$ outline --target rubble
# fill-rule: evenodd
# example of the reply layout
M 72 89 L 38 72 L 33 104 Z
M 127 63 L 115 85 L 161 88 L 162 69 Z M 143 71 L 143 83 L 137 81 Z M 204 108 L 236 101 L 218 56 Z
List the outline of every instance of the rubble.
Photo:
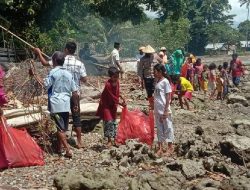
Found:
M 196 92 L 191 105 L 195 110 L 191 111 L 180 109 L 176 98 L 172 105 L 172 112 L 175 134 L 175 153 L 170 157 L 156 157 L 155 152 L 157 144 L 155 139 L 154 145 L 150 147 L 134 140 L 128 140 L 125 145 L 108 149 L 104 144 L 102 124 L 97 118 L 92 117 L 98 104 L 98 98 L 108 76 L 89 76 L 89 82 L 94 86 L 82 86 L 82 110 L 86 110 L 82 116 L 84 132 L 83 137 L 85 149 L 78 150 L 72 147 L 74 155 L 70 161 L 53 153 L 51 142 L 53 138 L 49 136 L 53 128 L 53 123 L 49 123 L 49 118 L 42 119 L 42 123 L 25 126 L 33 136 L 35 140 L 47 145 L 46 154 L 46 165 L 42 167 L 16 168 L 0 171 L 0 178 L 1 186 L 8 188 L 27 189 L 119 189 L 141 190 L 166 189 L 174 190 L 179 189 L 193 190 L 240 189 L 249 189 L 250 154 L 249 119 L 249 94 L 248 89 L 250 76 L 248 74 L 242 87 L 230 89 L 228 100 L 223 101 L 217 100 L 213 101 L 205 100 L 203 94 Z M 8 90 L 18 89 L 10 97 L 13 103 L 4 111 L 9 120 L 16 117 L 30 112 L 25 111 L 43 105 L 46 110 L 47 94 L 40 91 L 36 94 L 21 92 L 21 86 L 27 79 L 27 68 L 29 68 L 29 61 L 25 64 L 16 66 L 11 72 L 16 75 L 15 80 L 7 78 Z M 148 104 L 145 93 L 139 87 L 138 78 L 134 72 L 129 72 L 126 79 L 121 79 L 121 93 L 126 97 L 128 108 L 139 108 L 148 114 Z M 40 66 L 36 64 L 37 72 L 42 75 L 47 73 Z M 31 84 L 32 79 L 23 86 L 23 90 L 27 91 Z M 40 113 L 35 108 L 32 114 Z M 66 134 L 71 137 L 71 130 Z M 74 132 L 72 138 L 76 138 Z

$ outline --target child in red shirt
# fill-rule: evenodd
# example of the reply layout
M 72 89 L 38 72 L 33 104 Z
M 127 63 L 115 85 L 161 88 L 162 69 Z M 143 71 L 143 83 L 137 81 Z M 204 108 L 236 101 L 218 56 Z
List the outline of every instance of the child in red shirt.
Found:
M 109 68 L 108 72 L 110 79 L 106 82 L 105 87 L 101 95 L 101 97 L 96 115 L 100 117 L 103 121 L 104 127 L 104 137 L 108 137 L 108 142 L 107 146 L 109 147 L 112 146 L 112 138 L 114 139 L 116 136 L 116 131 L 117 125 L 116 121 L 117 109 L 118 105 L 125 106 L 126 106 L 125 100 L 124 100 L 120 94 L 119 74 L 120 72 L 116 67 L 113 67 Z M 120 97 L 123 101 L 122 103 L 118 102 Z

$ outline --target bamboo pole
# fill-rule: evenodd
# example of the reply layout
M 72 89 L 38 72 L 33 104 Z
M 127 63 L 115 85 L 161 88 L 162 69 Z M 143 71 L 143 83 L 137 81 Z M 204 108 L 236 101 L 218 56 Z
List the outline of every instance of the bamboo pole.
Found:
M 0 28 L 1 28 L 8 33 L 15 37 L 19 40 L 24 43 L 30 47 L 34 49 L 35 47 L 21 38 L 7 29 L 1 25 L 0 24 Z M 43 56 L 47 57 L 45 58 L 51 58 L 49 56 L 42 52 L 41 52 Z

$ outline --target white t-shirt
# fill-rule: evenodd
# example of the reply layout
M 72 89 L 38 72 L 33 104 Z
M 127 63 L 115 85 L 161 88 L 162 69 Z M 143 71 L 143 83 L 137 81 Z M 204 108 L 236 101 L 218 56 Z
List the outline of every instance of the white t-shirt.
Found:
M 119 53 L 120 52 L 116 49 L 114 49 L 111 53 L 111 64 L 115 66 L 116 68 L 117 66 L 116 62 L 120 60 Z
M 164 79 L 159 82 L 155 84 L 154 99 L 154 111 L 158 114 L 164 114 L 166 102 L 166 94 L 171 93 L 172 91 L 171 86 L 169 82 L 165 77 Z M 168 112 L 171 113 L 170 105 L 169 103 Z M 171 101 L 171 99 L 168 100 Z
M 77 60 L 75 56 L 71 55 L 67 55 L 65 58 L 65 60 L 63 66 L 65 68 L 72 74 L 73 78 L 74 81 L 78 90 L 80 89 L 80 81 L 81 77 L 85 77 L 87 76 L 85 67 L 83 63 L 81 61 Z M 52 67 L 53 66 L 52 61 L 49 61 L 49 63 Z

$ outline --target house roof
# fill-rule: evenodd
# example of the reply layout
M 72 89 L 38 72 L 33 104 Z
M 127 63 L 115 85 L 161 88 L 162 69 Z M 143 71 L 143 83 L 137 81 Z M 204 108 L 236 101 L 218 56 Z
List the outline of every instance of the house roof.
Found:
M 204 48 L 207 50 L 217 50 L 222 48 L 224 44 L 225 43 L 213 43 L 215 44 L 209 43 L 211 44 L 206 44 L 208 45 Z

